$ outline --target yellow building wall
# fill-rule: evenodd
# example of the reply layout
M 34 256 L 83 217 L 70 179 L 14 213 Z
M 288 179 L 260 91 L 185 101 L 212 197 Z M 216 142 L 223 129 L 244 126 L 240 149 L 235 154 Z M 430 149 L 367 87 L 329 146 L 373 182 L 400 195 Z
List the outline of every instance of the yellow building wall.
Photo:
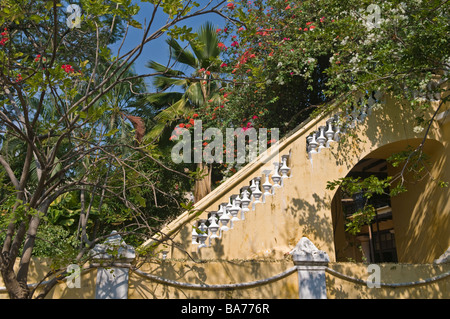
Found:
M 420 284 L 395 287 L 391 287 L 369 288 L 367 284 L 363 284 L 351 281 L 327 272 L 326 274 L 327 290 L 327 297 L 330 299 L 446 299 L 450 298 L 450 278 L 448 277 L 426 284 Z M 380 268 L 380 282 L 384 284 L 396 284 L 415 283 L 429 279 L 450 271 L 450 264 L 435 265 L 425 264 L 407 264 L 385 263 L 383 264 L 377 264 Z M 358 263 L 332 263 L 329 267 L 333 270 L 348 276 L 364 280 L 369 280 L 368 264 Z
M 218 285 L 254 282 L 272 277 L 290 269 L 294 266 L 292 260 L 270 260 L 260 261 L 256 260 L 242 261 L 237 260 L 229 261 L 207 261 L 203 263 L 197 263 L 186 260 L 161 260 L 155 259 L 140 267 L 141 271 L 160 277 L 178 282 L 191 284 Z M 136 273 L 131 274 L 129 282 L 130 287 L 129 294 L 129 299 L 232 299 L 298 299 L 298 280 L 297 271 L 295 270 L 285 277 L 268 283 L 263 282 L 254 287 L 249 288 L 225 289 L 194 289 L 168 285 L 155 282 Z
M 144 262 L 139 262 L 139 271 L 179 283 L 211 285 L 217 285 L 247 283 L 264 280 L 292 269 L 294 265 L 290 257 L 282 260 L 251 260 L 205 261 L 200 263 L 189 260 L 164 260 L 153 258 Z M 298 277 L 296 269 L 281 278 L 268 282 L 262 282 L 250 288 L 222 289 L 217 290 L 209 289 L 195 289 L 159 283 L 130 270 L 128 299 L 298 299 Z M 445 299 L 450 298 L 450 276 L 428 283 L 398 287 L 369 288 L 365 283 L 355 282 L 326 270 L 327 299 Z M 396 284 L 414 283 L 436 277 L 450 272 L 450 264 L 435 265 L 431 264 L 403 264 L 386 263 L 378 265 L 380 269 L 380 282 L 384 284 Z M 60 281 L 48 295 L 46 299 L 95 299 L 96 268 L 82 272 L 80 279 L 80 288 L 68 288 L 65 280 Z M 345 276 L 364 281 L 369 280 L 368 264 L 341 262 L 328 264 L 329 269 Z M 33 259 L 29 280 L 30 283 L 37 283 L 50 268 L 47 260 Z M 0 291 L 0 299 L 8 299 L 8 294 L 4 291 Z M 4 285 L 0 278 L 0 286 Z
M 363 123 L 358 125 L 351 136 L 347 133 L 345 142 L 332 144 L 330 148 L 308 158 L 306 150 L 306 137 L 323 125 L 332 114 L 326 114 L 306 124 L 280 142 L 279 155 L 291 154 L 288 165 L 291 169 L 291 177 L 285 181 L 284 187 L 278 190 L 274 196 L 267 198 L 265 203 L 257 205 L 255 210 L 247 213 L 244 221 L 235 222 L 233 229 L 224 233 L 221 239 L 213 241 L 211 247 L 197 249 L 197 245 L 191 245 L 192 226 L 201 218 L 206 219 L 208 211 L 217 211 L 220 203 L 228 202 L 230 196 L 238 193 L 241 186 L 248 186 L 252 178 L 261 176 L 264 169 L 273 169 L 272 162 L 281 160 L 277 157 L 265 164 L 258 160 L 249 164 L 242 170 L 196 204 L 197 210 L 205 212 L 198 217 L 186 213 L 163 229 L 163 233 L 171 235 L 178 248 L 170 249 L 169 258 L 185 258 L 189 254 L 192 258 L 205 259 L 228 259 L 283 258 L 303 236 L 307 237 L 321 250 L 326 251 L 332 261 L 336 260 L 335 250 L 349 244 L 343 231 L 343 222 L 332 218 L 332 202 L 336 191 L 326 190 L 327 182 L 344 177 L 362 159 L 369 155 L 376 158 L 386 158 L 394 152 L 403 151 L 408 144 L 418 145 L 426 132 L 414 133 L 416 112 L 408 105 L 387 97 L 381 109 L 374 111 Z M 450 245 L 449 231 L 450 227 L 448 198 L 450 194 L 449 188 L 438 188 L 435 184 L 426 179 L 419 183 L 408 185 L 409 192 L 393 199 L 393 217 L 399 258 L 400 262 L 414 262 L 427 263 L 439 257 Z M 447 157 L 449 153 L 449 125 L 441 125 L 435 121 L 431 127 L 425 149 L 431 156 L 431 175 L 436 179 L 450 180 Z

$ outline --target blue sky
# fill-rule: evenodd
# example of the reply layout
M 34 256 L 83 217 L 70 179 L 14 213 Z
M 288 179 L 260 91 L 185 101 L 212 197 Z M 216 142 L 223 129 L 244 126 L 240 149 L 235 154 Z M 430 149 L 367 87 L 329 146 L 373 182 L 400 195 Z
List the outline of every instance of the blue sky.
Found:
M 165 42 L 166 36 L 164 35 L 159 38 L 146 44 L 142 53 L 135 63 L 135 71 L 139 74 L 147 73 L 151 70 L 145 67 L 146 63 L 150 60 L 154 60 L 162 64 L 167 63 L 169 55 L 169 51 L 168 46 Z M 190 27 L 195 31 L 204 23 L 208 21 L 212 22 L 217 28 L 222 28 L 225 24 L 225 20 L 217 14 L 206 14 L 197 17 L 191 18 L 183 22 L 179 27 L 183 25 Z M 139 43 L 142 38 L 144 30 L 130 27 L 125 43 L 121 50 L 122 54 L 133 48 Z M 143 26 L 145 20 L 149 21 L 153 12 L 153 5 L 146 2 L 132 1 L 138 3 L 141 9 L 135 20 L 139 21 Z M 150 34 L 166 23 L 167 15 L 163 13 L 162 9 L 159 9 L 154 22 L 152 29 L 151 27 Z M 113 55 L 115 55 L 120 44 L 120 42 L 110 47 L 113 49 Z M 197 1 L 201 6 L 200 8 L 210 1 L 202 0 Z M 151 79 L 147 79 L 147 84 L 151 87 Z

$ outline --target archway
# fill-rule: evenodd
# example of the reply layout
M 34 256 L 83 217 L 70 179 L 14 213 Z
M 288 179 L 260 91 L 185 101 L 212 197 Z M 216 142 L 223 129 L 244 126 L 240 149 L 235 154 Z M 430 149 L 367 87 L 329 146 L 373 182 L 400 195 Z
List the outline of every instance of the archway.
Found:
M 448 231 L 450 224 L 448 205 L 443 202 L 443 198 L 448 198 L 450 190 L 440 188 L 431 177 L 427 177 L 422 180 L 411 182 L 407 185 L 408 191 L 404 194 L 391 198 L 387 195 L 374 196 L 370 202 L 376 210 L 374 218 L 370 224 L 362 227 L 359 233 L 351 234 L 345 230 L 347 224 L 353 213 L 357 211 L 361 202 L 362 194 L 357 194 L 350 198 L 338 188 L 332 201 L 332 213 L 336 261 L 350 261 L 376 263 L 383 262 L 406 262 L 421 263 L 430 262 L 448 247 Z M 393 175 L 401 169 L 393 167 L 386 160 L 391 154 L 405 150 L 407 146 L 415 147 L 420 144 L 421 139 L 411 139 L 388 144 L 373 151 L 362 159 L 348 171 L 346 176 L 365 178 L 374 175 L 380 178 Z M 447 151 L 439 141 L 429 140 L 425 145 L 424 152 L 428 154 L 430 162 L 430 175 L 437 176 L 446 175 Z

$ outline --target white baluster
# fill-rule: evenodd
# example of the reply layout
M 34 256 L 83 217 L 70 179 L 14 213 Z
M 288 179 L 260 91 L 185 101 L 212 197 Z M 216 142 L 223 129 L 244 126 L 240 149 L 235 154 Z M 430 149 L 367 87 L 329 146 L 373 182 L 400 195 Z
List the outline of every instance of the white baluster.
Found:
M 193 227 L 191 235 L 192 233 L 192 244 L 198 244 L 197 240 L 198 238 L 198 234 L 194 225 Z
M 282 175 L 282 179 L 289 178 L 289 176 L 287 175 L 291 169 L 287 166 L 287 161 L 289 157 L 289 155 L 283 155 L 281 156 L 282 160 L 282 166 L 280 168 L 280 172 Z
M 341 129 L 342 124 L 340 119 L 339 119 L 335 122 L 335 126 L 334 128 L 335 132 L 334 137 L 333 136 L 334 141 L 338 142 L 340 141 Z
M 252 193 L 254 192 L 256 188 L 255 179 L 252 179 L 250 185 L 250 187 L 249 188 Z
M 333 130 L 333 126 L 332 124 L 334 120 L 334 118 L 331 119 L 327 121 L 328 125 L 328 128 L 326 132 L 325 133 L 326 139 L 327 137 L 326 147 L 330 147 L 330 143 L 335 141 L 333 140 L 335 133 Z
M 310 156 L 312 154 L 316 154 L 318 153 L 317 149 L 319 144 L 317 142 L 316 138 L 316 134 L 314 133 L 310 136 L 311 138 L 308 145 L 310 150 L 309 152 Z
M 226 208 L 227 203 L 222 203 L 221 205 L 223 209 L 223 213 L 219 220 L 222 226 L 220 227 L 220 231 L 223 232 L 223 231 L 227 231 L 231 228 L 228 227 L 229 220 L 230 222 L 230 216 Z
M 273 191 L 273 193 L 275 192 L 275 188 L 280 188 L 281 186 L 281 175 L 280 177 L 278 170 L 279 172 L 279 167 L 280 163 L 278 162 L 274 162 L 274 172 L 271 177 L 273 182 L 274 183 L 272 187 Z
M 212 221 L 216 221 L 217 223 L 217 211 L 211 211 L 210 214 L 210 218 L 209 216 L 208 220 L 210 224 L 214 222 Z
M 211 246 L 211 240 L 216 238 L 220 238 L 220 237 L 217 233 L 219 229 L 219 225 L 217 224 L 216 215 L 217 217 L 217 212 L 213 211 L 212 210 L 210 218 L 208 219 L 210 223 L 208 228 L 209 234 L 209 246 Z
M 198 250 L 200 250 L 202 248 L 207 247 L 206 242 L 208 235 L 207 233 L 208 229 L 208 228 L 205 223 L 206 223 L 206 220 L 204 219 L 200 219 L 202 220 L 199 220 L 200 225 L 199 228 L 200 232 L 198 235 L 198 239 L 200 243 L 200 244 L 197 249 Z
M 239 207 L 240 209 L 241 205 L 241 198 L 240 194 L 237 194 L 234 200 L 235 200 L 235 205 Z
M 241 190 L 241 220 L 245 220 L 245 213 L 249 211 L 249 209 L 248 207 L 251 201 L 249 197 L 248 187 L 243 187 Z
M 271 196 L 272 194 L 271 189 L 272 191 L 272 185 L 269 180 L 269 175 L 271 171 L 272 170 L 265 170 L 262 172 L 264 176 L 265 174 L 265 181 L 262 187 L 264 191 L 263 196 L 263 202 L 265 202 L 266 195 L 267 196 Z
M 320 152 L 325 146 L 326 138 L 324 134 L 325 128 L 325 126 L 320 126 L 317 138 L 317 142 L 319 143 L 318 151 L 320 154 Z
M 232 201 L 231 197 L 230 196 L 229 201 L 226 205 L 224 209 L 228 212 L 230 219 L 230 229 L 233 229 L 233 222 L 231 221 L 232 217 L 230 209 L 231 209 L 232 205 L 231 201 Z
M 232 195 L 230 198 L 231 203 L 231 207 L 228 208 L 228 211 L 232 217 L 231 218 L 231 224 L 230 228 L 233 228 L 233 223 L 240 220 L 237 216 L 239 212 L 240 208 L 240 207 L 236 205 L 236 200 L 235 200 L 237 195 Z
M 310 154 L 311 150 L 311 146 L 310 144 L 313 138 L 313 137 L 314 136 L 310 135 L 306 138 L 307 144 L 306 142 L 307 146 L 307 149 L 306 147 L 308 155 Z
M 261 178 L 260 177 L 256 177 L 253 179 L 255 182 L 255 189 L 256 190 L 252 191 L 252 197 L 254 198 L 253 205 L 253 210 L 255 210 L 256 203 L 257 204 L 263 203 L 260 200 L 262 196 L 262 192 L 260 189 L 260 182 Z
M 217 210 L 217 215 L 220 220 L 221 215 L 222 216 L 224 212 L 222 205 L 221 203 L 219 206 L 218 212 Z

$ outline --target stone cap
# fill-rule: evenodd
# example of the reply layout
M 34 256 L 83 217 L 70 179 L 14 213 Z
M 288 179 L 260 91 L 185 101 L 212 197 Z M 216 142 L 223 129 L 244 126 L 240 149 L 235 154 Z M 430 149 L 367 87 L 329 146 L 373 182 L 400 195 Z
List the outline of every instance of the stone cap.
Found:
M 433 264 L 439 264 L 450 263 L 450 246 L 438 259 L 434 260 Z
M 326 252 L 319 250 L 307 237 L 302 237 L 295 247 L 290 253 L 292 255 L 293 259 L 295 265 L 327 265 L 330 260 Z
M 130 262 L 134 260 L 136 256 L 135 250 L 133 246 L 126 244 L 122 238 L 116 231 L 112 231 L 110 237 L 102 244 L 98 244 L 94 246 L 90 252 L 91 256 L 95 259 L 100 260 L 118 260 L 128 262 Z

